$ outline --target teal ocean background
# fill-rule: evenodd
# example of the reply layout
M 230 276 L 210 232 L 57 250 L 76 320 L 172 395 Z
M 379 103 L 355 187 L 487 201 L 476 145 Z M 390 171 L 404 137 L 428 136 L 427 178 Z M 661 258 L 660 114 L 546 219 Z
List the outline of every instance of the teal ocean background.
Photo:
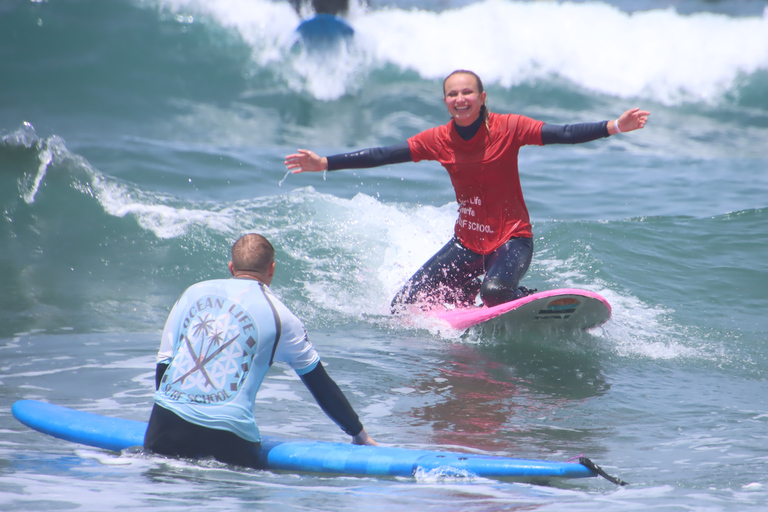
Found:
M 349 19 L 357 34 L 349 43 L 321 51 L 297 44 L 294 30 L 300 19 L 287 3 L 261 0 L 13 0 L 0 3 L 0 510 L 181 510 L 688 511 L 766 510 L 768 501 L 768 1 L 640 0 L 606 2 L 403 0 L 352 6 Z M 34 433 L 11 418 L 10 405 L 18 399 L 34 399 L 139 421 L 149 418 L 158 338 L 170 308 L 185 287 L 201 279 L 226 277 L 230 244 L 248 230 L 265 234 L 277 248 L 276 294 L 304 320 L 314 344 L 374 438 L 382 444 L 563 461 L 582 453 L 632 485 L 619 488 L 602 479 L 515 483 L 437 472 L 406 478 L 368 478 L 253 471 L 90 449 Z M 448 120 L 441 93 L 442 78 L 456 68 L 472 68 L 484 78 L 491 111 L 519 113 L 554 124 L 607 120 L 636 105 L 652 112 L 645 130 L 573 147 L 528 147 L 520 155 L 521 180 L 535 228 L 535 259 L 522 284 L 537 289 L 579 287 L 602 294 L 614 308 L 610 322 L 586 333 L 513 331 L 489 328 L 456 333 L 428 320 L 391 318 L 388 303 L 399 286 L 451 236 L 457 208 L 447 173 L 429 161 L 358 171 L 286 175 L 283 157 L 301 147 L 328 154 L 393 143 Z M 348 439 L 319 409 L 292 370 L 278 365 L 269 372 L 255 406 L 265 434 L 343 442 Z

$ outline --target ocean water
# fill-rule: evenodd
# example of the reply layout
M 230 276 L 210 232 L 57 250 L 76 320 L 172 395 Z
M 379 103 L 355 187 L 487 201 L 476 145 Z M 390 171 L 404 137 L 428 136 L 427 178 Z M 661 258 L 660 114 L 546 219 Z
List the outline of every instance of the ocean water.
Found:
M 768 494 L 768 2 L 683 0 L 601 2 L 418 0 L 353 5 L 349 17 L 357 36 L 349 43 L 321 51 L 297 44 L 293 31 L 300 19 L 287 3 L 260 0 L 30 1 L 0 1 L 0 502 L 1 510 L 366 510 L 709 511 L 766 510 Z M 528 484 L 436 473 L 406 478 L 373 478 L 252 471 L 86 448 L 34 433 L 11 418 L 10 405 L 18 399 L 37 399 L 102 414 L 146 421 L 149 415 L 159 334 L 173 301 L 191 282 L 225 276 L 230 244 L 246 231 L 262 232 L 276 245 L 278 264 L 273 290 L 305 321 L 312 340 L 376 441 L 391 446 L 443 449 L 562 461 L 582 453 L 631 485 L 620 488 L 600 478 Z M 425 162 L 358 171 L 286 175 L 282 158 L 302 147 L 324 154 L 395 143 L 448 119 L 441 97 L 441 79 L 456 68 L 472 68 L 484 78 L 490 108 L 559 123 L 612 119 L 635 105 L 652 112 L 645 130 L 577 146 L 524 148 L 520 156 L 522 182 L 535 230 L 535 259 L 522 284 L 533 288 L 579 287 L 600 293 L 611 302 L 614 317 L 602 327 L 585 333 L 506 332 L 495 328 L 454 333 L 426 320 L 390 318 L 388 303 L 401 284 L 451 235 L 457 205 L 446 172 L 437 164 Z M 263 433 L 343 442 L 348 438 L 321 412 L 293 372 L 276 365 L 257 398 L 257 412 Z

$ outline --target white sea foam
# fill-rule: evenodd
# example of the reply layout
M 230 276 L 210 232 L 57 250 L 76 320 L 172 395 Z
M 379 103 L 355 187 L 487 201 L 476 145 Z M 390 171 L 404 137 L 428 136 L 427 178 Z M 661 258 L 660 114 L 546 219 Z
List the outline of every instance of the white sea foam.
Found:
M 494 83 L 507 87 L 557 76 L 583 88 L 616 97 L 649 99 L 672 105 L 687 101 L 714 102 L 738 85 L 743 77 L 768 68 L 768 16 L 738 17 L 710 13 L 680 14 L 672 8 L 628 13 L 602 2 L 524 2 L 488 0 L 440 12 L 401 9 L 365 10 L 355 4 L 349 18 L 356 31 L 354 48 L 344 47 L 342 54 L 324 60 L 303 55 L 289 62 L 290 85 L 303 88 L 320 100 L 335 99 L 355 86 L 354 75 L 360 73 L 362 67 L 390 65 L 416 72 L 425 79 L 440 79 L 456 68 L 470 68 L 479 73 L 487 84 Z M 196 13 L 236 32 L 253 48 L 253 61 L 260 66 L 283 61 L 296 36 L 293 31 L 300 19 L 287 3 L 258 0 L 162 0 L 161 5 L 175 13 Z M 193 14 L 179 15 L 179 23 L 195 22 Z
M 296 235 L 283 233 L 284 238 L 313 239 L 313 244 L 292 247 L 291 241 L 284 244 L 292 256 L 313 268 L 311 280 L 304 284 L 304 295 L 313 304 L 322 304 L 324 311 L 335 311 L 345 317 L 372 316 L 388 316 L 390 300 L 408 278 L 441 247 L 451 238 L 457 208 L 453 202 L 440 207 L 420 205 L 412 207 L 383 203 L 365 194 L 346 199 L 320 193 L 309 187 L 293 192 L 288 199 L 293 205 L 294 219 L 290 221 L 301 234 Z M 645 303 L 638 298 L 616 290 L 593 275 L 591 270 L 575 257 L 562 259 L 546 254 L 537 255 L 527 279 L 542 289 L 570 287 L 581 288 L 599 293 L 613 305 L 612 321 L 592 333 L 605 339 L 614 352 L 624 357 L 645 357 L 653 359 L 672 359 L 680 357 L 703 357 L 697 350 L 686 344 L 680 334 L 680 326 L 668 320 L 673 311 Z M 409 328 L 424 329 L 445 339 L 456 339 L 464 332 L 448 329 L 443 323 L 431 318 L 418 316 L 397 322 L 406 322 Z M 323 227 L 317 228 L 300 220 L 306 215 Z
M 40 143 L 41 168 L 25 194 L 31 203 L 49 165 L 67 160 L 76 164 L 68 168 L 73 172 L 84 172 L 88 178 L 85 192 L 100 202 L 106 213 L 118 217 L 133 216 L 142 228 L 165 240 L 186 235 L 192 231 L 230 235 L 254 224 L 262 225 L 264 232 L 279 231 L 283 249 L 312 272 L 312 279 L 304 280 L 297 276 L 310 305 L 322 305 L 321 316 L 331 309 L 343 317 L 379 316 L 389 317 L 389 301 L 407 279 L 451 237 L 457 206 L 451 202 L 443 206 L 388 204 L 363 193 L 348 199 L 320 193 L 309 187 L 267 200 L 275 208 L 287 214 L 272 217 L 267 223 L 262 217 L 262 198 L 225 205 L 214 203 L 196 204 L 154 192 L 146 192 L 92 169 L 86 160 L 69 152 L 62 139 L 52 138 Z M 577 287 L 592 290 L 604 296 L 613 306 L 613 320 L 594 333 L 607 339 L 621 356 L 661 359 L 708 357 L 698 346 L 703 346 L 672 320 L 674 311 L 644 303 L 636 297 L 615 290 L 608 284 L 596 279 L 578 258 L 561 259 L 545 253 L 537 255 L 528 278 L 533 277 L 540 288 Z M 444 338 L 454 339 L 462 334 L 430 319 L 414 318 L 412 328 L 425 329 Z M 301 240 L 313 240 L 310 245 Z
M 701 357 L 699 351 L 681 343 L 679 332 L 680 326 L 670 325 L 667 319 L 673 312 L 663 307 L 645 303 L 636 297 L 613 289 L 606 283 L 591 276 L 583 266 L 573 258 L 567 260 L 545 257 L 534 258 L 534 265 L 543 271 L 544 275 L 556 276 L 543 288 L 558 288 L 569 287 L 586 289 L 602 295 L 612 306 L 612 317 L 608 323 L 590 331 L 594 335 L 609 340 L 615 352 L 624 357 L 646 357 L 652 359 L 672 359 L 680 357 Z
M 205 227 L 218 232 L 229 233 L 236 222 L 227 210 L 215 211 L 199 208 L 179 207 L 156 203 L 157 197 L 141 199 L 132 197 L 132 193 L 127 188 L 116 182 L 96 180 L 94 184 L 97 191 L 97 197 L 107 213 L 117 217 L 134 216 L 142 228 L 151 231 L 160 238 L 173 238 L 184 235 L 190 228 L 196 226 Z
M 419 72 L 424 78 L 440 79 L 455 68 L 472 68 L 488 81 L 507 87 L 534 80 L 559 76 L 587 89 L 621 97 L 645 97 L 668 103 L 684 100 L 705 101 L 718 98 L 733 85 L 739 76 L 768 68 L 768 18 L 730 18 L 724 15 L 702 14 L 683 16 L 670 9 L 629 14 L 603 3 L 510 2 L 499 0 L 488 0 L 460 9 L 438 13 L 390 11 L 376 12 L 355 22 L 367 43 L 374 45 L 377 58 Z

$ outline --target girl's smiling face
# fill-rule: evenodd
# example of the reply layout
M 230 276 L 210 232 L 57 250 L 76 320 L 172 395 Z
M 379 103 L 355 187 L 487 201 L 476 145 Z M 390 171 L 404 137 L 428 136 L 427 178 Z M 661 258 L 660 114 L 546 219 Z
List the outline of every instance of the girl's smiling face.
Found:
M 475 77 L 470 74 L 458 72 L 452 75 L 447 78 L 444 84 L 444 101 L 447 107 L 449 113 L 458 125 L 463 126 L 467 126 L 473 123 L 479 116 L 481 107 L 485 103 L 486 93 L 479 91 L 480 87 Z

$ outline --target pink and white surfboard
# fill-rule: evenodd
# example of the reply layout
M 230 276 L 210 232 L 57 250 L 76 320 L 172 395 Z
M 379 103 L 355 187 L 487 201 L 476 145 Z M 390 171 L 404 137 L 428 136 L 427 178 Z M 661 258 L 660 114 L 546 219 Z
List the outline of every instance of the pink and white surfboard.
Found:
M 558 329 L 588 329 L 605 323 L 611 317 L 611 306 L 603 297 L 596 293 L 579 289 L 568 288 L 545 291 L 533 294 L 517 300 L 489 308 L 482 306 L 438 312 L 434 315 L 445 321 L 454 329 L 464 329 L 501 317 L 506 321 L 525 326 L 537 327 L 546 326 Z

